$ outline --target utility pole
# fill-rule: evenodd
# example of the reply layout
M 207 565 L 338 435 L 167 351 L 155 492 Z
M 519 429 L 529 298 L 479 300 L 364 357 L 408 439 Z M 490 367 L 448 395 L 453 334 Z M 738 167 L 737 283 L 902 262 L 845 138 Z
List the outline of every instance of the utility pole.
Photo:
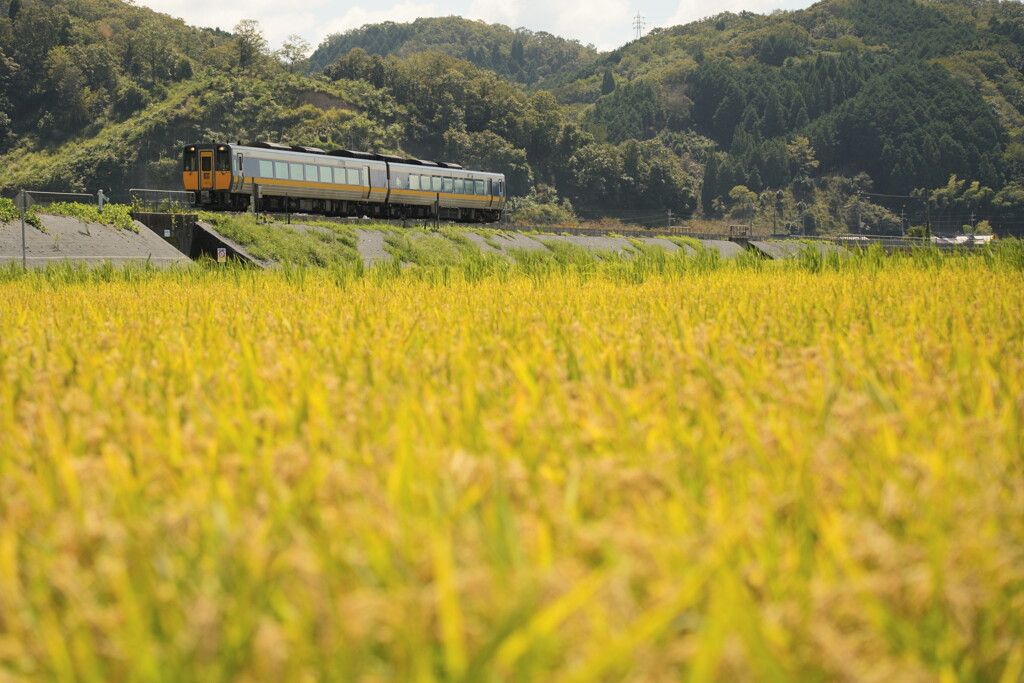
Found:
M 863 226 L 861 214 L 861 205 L 860 207 L 861 192 L 858 190 L 856 202 L 857 222 L 857 234 L 863 234 Z
M 905 205 L 901 210 L 901 221 L 900 225 L 901 229 L 901 236 L 905 236 L 904 224 L 905 226 Z
M 16 205 L 20 212 L 21 222 L 21 236 L 22 252 L 23 270 L 27 271 L 27 258 L 26 235 L 25 222 L 26 224 L 26 211 L 31 204 L 29 195 L 23 188 L 16 197 L 15 201 Z
M 976 215 L 974 211 L 972 211 L 971 216 L 971 234 L 973 235 L 975 231 L 975 227 Z
M 645 26 L 644 19 L 639 12 L 634 18 L 633 26 L 636 36 L 637 41 L 642 37 Z
M 671 209 L 668 209 L 667 214 L 667 226 L 670 230 L 672 226 L 673 214 L 673 213 Z

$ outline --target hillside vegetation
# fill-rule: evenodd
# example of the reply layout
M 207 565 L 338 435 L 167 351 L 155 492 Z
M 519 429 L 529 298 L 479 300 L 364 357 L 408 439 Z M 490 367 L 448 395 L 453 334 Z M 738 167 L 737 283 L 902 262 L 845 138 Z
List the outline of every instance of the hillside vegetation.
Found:
M 230 32 L 189 27 L 166 16 L 113 0 L 9 0 L 0 25 L 0 146 L 4 154 L 0 190 L 176 186 L 177 149 L 194 140 L 267 140 L 405 154 L 505 172 L 523 215 L 603 217 L 662 224 L 667 214 L 766 224 L 807 233 L 989 230 L 1019 234 L 1024 223 L 1024 13 L 1020 2 L 929 0 L 824 0 L 808 9 L 765 16 L 727 13 L 697 23 L 659 30 L 607 54 L 545 34 L 453 18 L 369 26 L 330 37 L 312 55 L 298 38 L 271 54 L 256 22 L 242 21 Z
M 388 22 L 366 26 L 340 34 L 329 36 L 310 57 L 310 69 L 321 72 L 340 57 L 354 49 L 360 49 L 371 55 L 408 57 L 421 52 L 435 51 L 468 61 L 478 67 L 523 84 L 533 84 L 568 69 L 577 69 L 592 63 L 598 54 L 594 48 L 542 32 L 534 32 L 524 28 L 513 30 L 501 25 L 493 25 L 452 16 L 443 18 L 422 18 L 406 24 Z

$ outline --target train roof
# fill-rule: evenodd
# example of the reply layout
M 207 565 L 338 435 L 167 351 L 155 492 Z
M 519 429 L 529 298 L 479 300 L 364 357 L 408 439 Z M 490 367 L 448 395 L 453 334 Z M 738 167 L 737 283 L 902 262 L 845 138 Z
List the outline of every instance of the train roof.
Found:
M 451 162 L 440 162 L 399 156 L 389 154 L 365 152 L 356 150 L 340 149 L 328 151 L 317 147 L 297 145 L 288 145 L 264 141 L 248 143 L 247 147 L 284 151 L 293 151 L 311 154 L 325 155 L 346 158 L 381 161 L 389 163 L 410 165 L 457 170 L 466 170 L 462 165 Z
M 250 147 L 276 150 L 283 151 L 293 151 L 291 146 L 270 142 L 253 142 L 244 146 Z

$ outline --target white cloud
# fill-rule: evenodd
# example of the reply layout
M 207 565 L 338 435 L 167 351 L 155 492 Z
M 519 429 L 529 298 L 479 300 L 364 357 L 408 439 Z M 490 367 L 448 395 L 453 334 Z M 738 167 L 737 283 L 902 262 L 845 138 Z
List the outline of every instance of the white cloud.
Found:
M 334 15 L 334 8 L 325 0 L 303 1 L 299 7 L 284 6 L 277 0 L 247 0 L 243 2 L 226 1 L 212 5 L 204 0 L 146 0 L 145 5 L 157 11 L 181 18 L 191 25 L 203 27 L 216 27 L 230 32 L 242 19 L 254 19 L 258 21 L 271 48 L 276 49 L 289 35 L 297 34 L 309 41 L 314 48 L 329 34 L 391 20 L 399 23 L 411 21 L 419 17 L 441 16 L 445 14 L 438 5 L 432 2 L 420 3 L 408 1 L 389 6 L 384 4 L 368 8 L 357 6 L 348 8 L 340 17 Z
M 697 0 L 681 0 L 674 14 L 667 20 L 658 24 L 664 26 L 672 26 L 690 23 L 725 12 L 738 13 L 742 11 L 747 11 L 759 14 L 768 14 L 777 9 L 794 9 L 803 8 L 812 4 L 812 0 L 715 0 L 714 2 L 702 3 Z
M 603 49 L 611 49 L 623 43 L 631 22 L 629 0 L 561 0 L 554 2 L 547 0 L 510 0 L 499 2 L 492 0 L 473 0 L 467 14 L 470 18 L 483 20 L 490 23 L 499 23 L 514 28 L 524 27 L 535 32 L 542 31 L 565 38 L 578 40 L 585 44 L 594 44 Z
M 271 49 L 277 49 L 289 34 L 301 35 L 315 48 L 328 35 L 386 21 L 409 22 L 421 17 L 459 15 L 492 23 L 501 23 L 513 28 L 524 27 L 533 31 L 543 31 L 605 50 L 613 49 L 633 39 L 633 18 L 639 12 L 647 21 L 647 27 L 684 24 L 726 11 L 768 13 L 777 8 L 792 9 L 809 6 L 813 0 L 653 0 L 586 0 L 457 0 L 443 4 L 435 0 L 400 0 L 395 4 L 389 4 L 390 0 L 380 0 L 379 4 L 342 7 L 330 0 L 306 0 L 291 6 L 276 0 L 225 0 L 212 4 L 205 0 L 140 0 L 146 5 L 158 11 L 182 18 L 191 25 L 232 30 L 242 19 L 255 19 L 260 23 Z
M 555 29 L 551 32 L 557 35 L 579 39 L 583 42 L 603 43 L 602 38 L 610 33 L 619 34 L 629 25 L 630 9 L 628 0 L 567 0 L 557 3 L 555 10 Z M 585 39 L 588 35 L 594 38 Z
M 494 24 L 502 24 L 514 28 L 519 26 L 521 12 L 514 2 L 497 2 L 493 0 L 473 0 L 466 15 L 469 19 L 477 19 Z
M 407 1 L 388 6 L 379 6 L 369 9 L 359 6 L 350 8 L 340 17 L 327 20 L 320 31 L 321 38 L 333 33 L 339 33 L 366 25 L 391 21 L 397 23 L 406 23 L 422 17 L 445 16 L 445 12 L 434 3 L 420 3 Z

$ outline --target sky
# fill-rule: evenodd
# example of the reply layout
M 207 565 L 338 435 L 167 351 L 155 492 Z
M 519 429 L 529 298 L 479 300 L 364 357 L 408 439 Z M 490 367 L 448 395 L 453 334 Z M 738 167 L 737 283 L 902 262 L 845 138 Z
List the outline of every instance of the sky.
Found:
M 767 14 L 775 10 L 794 10 L 810 6 L 814 0 L 555 0 L 352 0 L 345 2 L 326 0 L 301 0 L 293 4 L 277 0 L 139 0 L 137 4 L 183 19 L 190 25 L 231 30 L 243 19 L 253 19 L 259 22 L 271 48 L 276 50 L 289 35 L 300 35 L 315 49 L 328 35 L 386 21 L 405 23 L 421 17 L 459 16 L 549 33 L 595 46 L 600 50 L 611 50 L 634 39 L 636 18 L 639 13 L 647 30 L 687 23 L 728 11 Z

